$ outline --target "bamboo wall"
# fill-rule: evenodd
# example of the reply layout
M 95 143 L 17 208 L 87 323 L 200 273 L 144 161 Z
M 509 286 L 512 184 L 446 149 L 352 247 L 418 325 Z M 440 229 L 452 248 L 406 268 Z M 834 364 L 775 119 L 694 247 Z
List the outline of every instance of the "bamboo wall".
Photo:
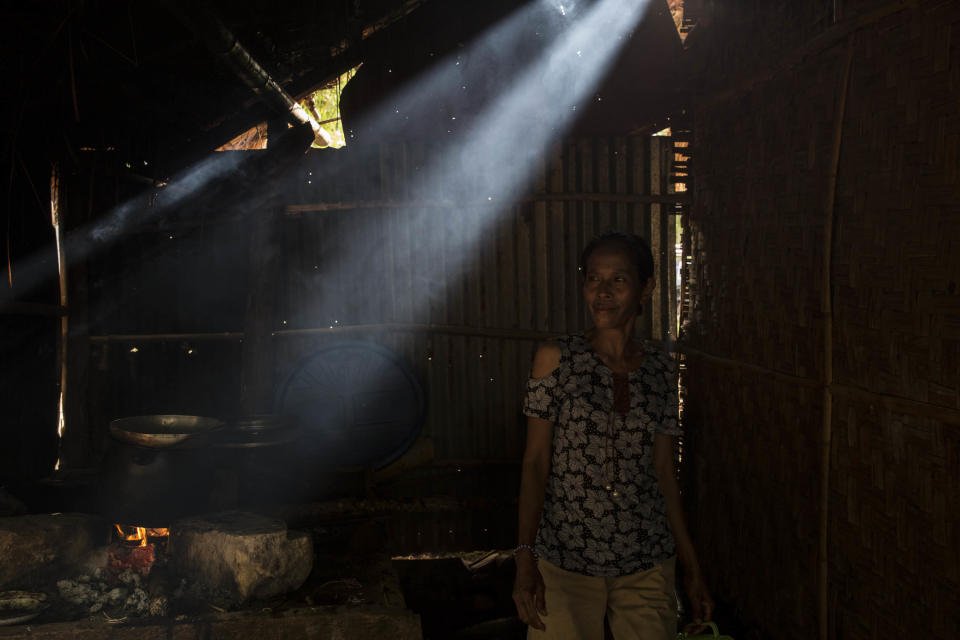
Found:
M 705 568 L 717 596 L 773 638 L 951 638 L 960 627 L 960 352 L 958 280 L 960 113 L 957 109 L 960 52 L 951 29 L 960 19 L 955 2 L 921 7 L 851 2 L 835 27 L 824 3 L 779 3 L 739 15 L 732 5 L 698 44 L 706 76 L 728 88 L 703 95 L 696 110 L 694 155 L 696 184 L 685 249 L 692 259 L 685 400 L 692 520 Z
M 349 338 L 372 339 L 398 353 L 413 367 L 427 392 L 428 408 L 423 434 L 433 439 L 439 460 L 518 460 L 523 448 L 523 423 L 520 413 L 520 396 L 538 339 L 584 329 L 586 319 L 577 267 L 580 249 L 597 233 L 612 226 L 655 238 L 664 274 L 673 269 L 675 233 L 667 204 L 644 202 L 634 196 L 666 193 L 669 138 L 572 139 L 554 148 L 522 202 L 504 209 L 486 203 L 482 190 L 459 189 L 442 202 L 425 201 L 410 190 L 415 178 L 441 151 L 419 143 L 381 146 L 378 175 L 363 182 L 377 185 L 379 191 L 341 194 L 344 186 L 323 179 L 329 154 L 318 154 L 304 170 L 313 183 L 305 186 L 284 221 L 284 282 L 279 292 L 276 345 L 280 372 L 327 340 Z M 646 314 L 641 332 L 661 338 L 670 332 L 669 307 L 676 304 L 673 290 L 667 286 Z M 465 218 L 489 218 L 477 243 L 464 236 L 471 224 Z M 347 209 L 316 211 L 324 201 Z
M 597 233 L 613 226 L 650 236 L 664 280 L 674 269 L 675 224 L 668 184 L 670 138 L 631 137 L 568 140 L 554 147 L 519 201 L 505 208 L 490 204 L 474 186 L 457 185 L 429 200 L 416 192 L 417 176 L 440 157 L 441 147 L 420 143 L 382 144 L 371 158 L 351 149 L 314 151 L 293 171 L 292 182 L 261 187 L 282 192 L 270 207 L 252 216 L 229 219 L 229 207 L 200 210 L 209 222 L 144 230 L 98 262 L 92 270 L 90 388 L 91 439 L 102 441 L 109 418 L 125 415 L 178 412 L 225 416 L 237 412 L 249 342 L 256 338 L 265 344 L 256 375 L 266 382 L 269 398 L 295 362 L 332 340 L 370 340 L 388 347 L 411 366 L 426 390 L 427 406 L 423 435 L 432 438 L 438 461 L 518 462 L 524 441 L 519 399 L 537 340 L 586 327 L 577 267 L 580 249 Z M 665 285 L 645 313 L 640 332 L 662 340 L 672 335 L 677 293 Z M 472 176 L 472 185 L 483 185 L 485 176 Z M 471 229 L 482 231 L 477 243 L 469 236 Z M 259 294 L 255 281 L 267 278 Z

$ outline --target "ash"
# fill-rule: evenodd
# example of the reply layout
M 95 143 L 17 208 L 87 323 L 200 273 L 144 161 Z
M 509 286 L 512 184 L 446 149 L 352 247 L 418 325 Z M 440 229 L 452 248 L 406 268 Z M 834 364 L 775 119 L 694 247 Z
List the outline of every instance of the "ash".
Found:
M 164 595 L 151 596 L 140 575 L 130 570 L 125 570 L 115 577 L 99 568 L 90 575 L 81 575 L 74 579 L 62 579 L 56 582 L 60 595 L 66 602 L 84 609 L 90 614 L 101 612 L 110 617 L 166 616 L 169 612 L 169 599 Z M 184 580 L 172 595 L 176 598 L 181 595 L 185 586 Z

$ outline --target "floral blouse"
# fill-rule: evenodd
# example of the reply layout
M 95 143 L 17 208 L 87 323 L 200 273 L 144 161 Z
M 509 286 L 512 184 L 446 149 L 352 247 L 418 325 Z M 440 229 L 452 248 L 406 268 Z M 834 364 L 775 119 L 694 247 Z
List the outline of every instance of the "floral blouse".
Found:
M 559 567 L 580 574 L 609 577 L 638 573 L 652 567 L 675 554 L 674 540 L 667 519 L 664 499 L 659 489 L 653 459 L 654 433 L 681 435 L 678 420 L 677 370 L 671 356 L 654 343 L 645 342 L 642 366 L 628 374 L 631 407 L 625 415 L 614 412 L 613 375 L 582 334 L 559 337 L 561 356 L 559 367 L 547 377 L 529 379 L 523 405 L 524 415 L 550 420 L 554 425 L 551 467 L 536 542 L 537 554 Z

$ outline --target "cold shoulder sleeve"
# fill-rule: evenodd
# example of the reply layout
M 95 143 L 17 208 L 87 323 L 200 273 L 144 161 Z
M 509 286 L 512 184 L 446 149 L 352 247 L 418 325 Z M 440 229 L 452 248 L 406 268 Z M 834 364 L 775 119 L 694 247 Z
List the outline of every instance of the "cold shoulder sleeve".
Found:
M 565 339 L 561 338 L 556 341 L 541 346 L 536 356 L 533 369 L 543 371 L 555 365 L 549 374 L 539 377 L 533 375 L 528 379 L 522 405 L 524 415 L 556 422 L 561 401 L 560 395 L 562 386 L 560 382 L 564 365 L 569 359 L 569 352 Z M 554 355 L 550 355 L 551 349 Z
M 523 412 L 525 416 L 545 419 L 551 422 L 556 422 L 559 404 L 557 392 L 559 388 L 556 370 L 549 375 L 538 378 L 530 377 L 527 382 L 526 391 L 523 401 Z

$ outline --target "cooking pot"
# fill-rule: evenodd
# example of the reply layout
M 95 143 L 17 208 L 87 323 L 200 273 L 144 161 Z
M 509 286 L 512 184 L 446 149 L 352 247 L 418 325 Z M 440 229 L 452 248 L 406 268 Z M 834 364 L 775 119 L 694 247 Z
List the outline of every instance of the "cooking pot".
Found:
M 118 523 L 146 527 L 167 527 L 171 521 L 181 517 L 198 514 L 207 510 L 214 477 L 215 451 L 208 447 L 145 447 L 114 440 L 109 443 L 102 461 L 99 496 L 101 514 Z
M 234 420 L 226 428 L 219 430 L 213 445 L 218 448 L 235 449 L 273 447 L 292 443 L 298 440 L 300 436 L 300 431 L 293 416 L 267 414 L 240 417 Z
M 212 447 L 218 451 L 218 460 L 222 467 L 223 477 L 233 477 L 237 488 L 237 502 L 240 507 L 291 499 L 300 494 L 298 489 L 302 474 L 302 465 L 298 450 L 301 433 L 295 417 L 280 415 L 250 415 L 232 420 L 227 427 L 218 431 Z
M 213 418 L 184 415 L 143 415 L 112 420 L 109 427 L 112 437 L 101 463 L 100 487 L 101 513 L 123 524 L 164 527 L 177 518 L 207 511 L 215 468 L 215 451 L 206 446 L 223 423 Z

